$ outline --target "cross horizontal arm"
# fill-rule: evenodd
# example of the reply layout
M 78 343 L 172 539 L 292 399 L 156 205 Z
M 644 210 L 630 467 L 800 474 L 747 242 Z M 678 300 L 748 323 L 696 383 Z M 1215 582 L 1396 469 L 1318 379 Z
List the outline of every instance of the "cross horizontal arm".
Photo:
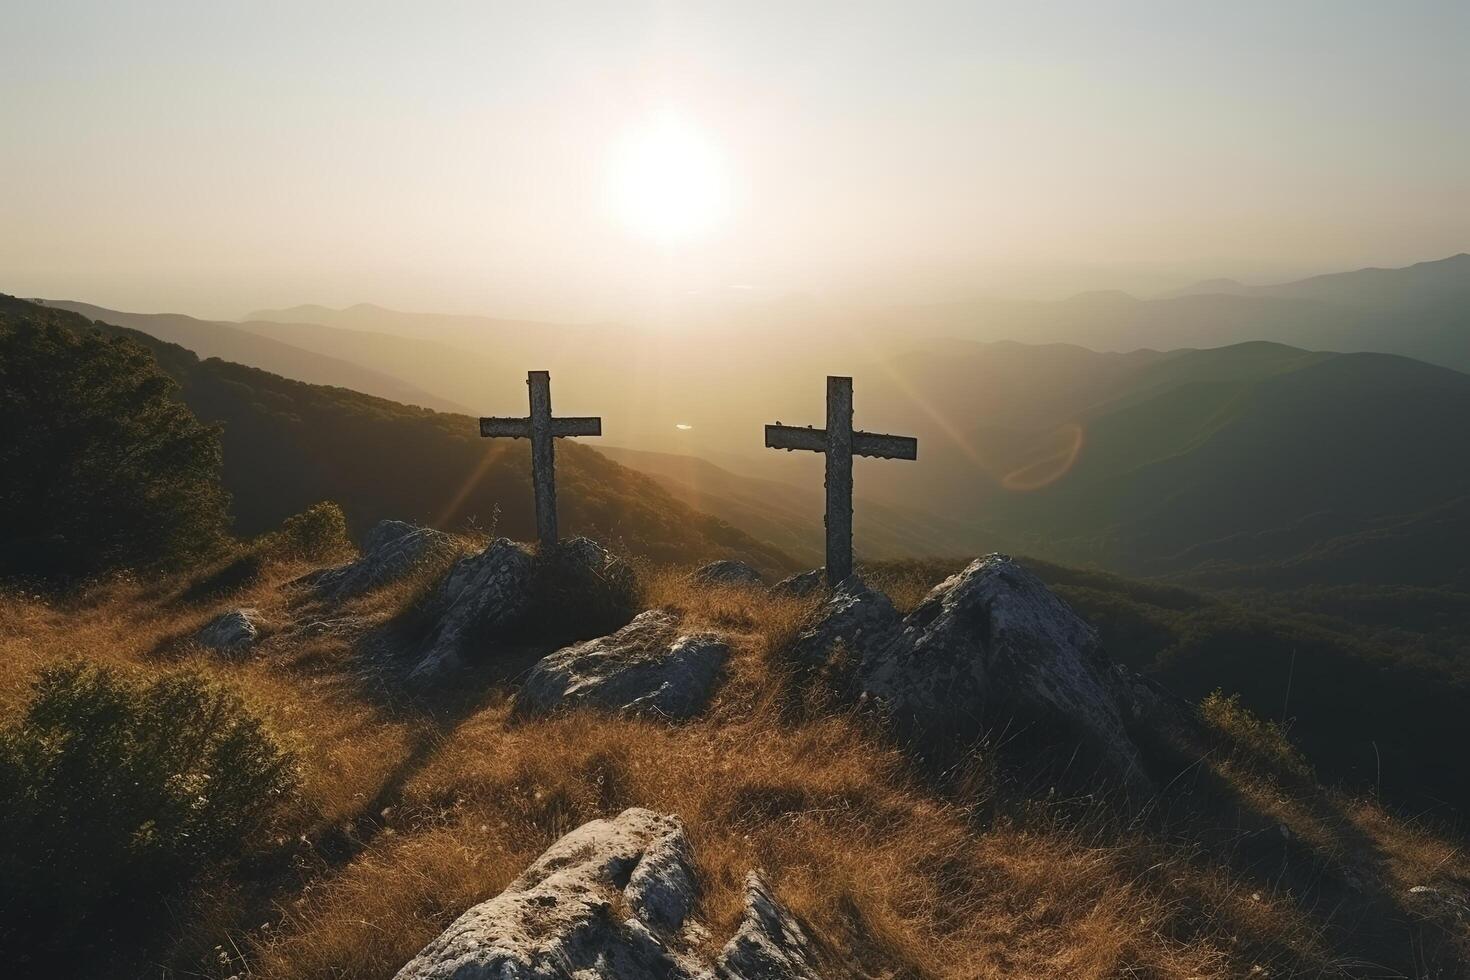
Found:
M 792 450 L 797 449 L 820 452 L 826 451 L 826 431 L 822 429 L 781 425 L 765 425 L 765 447 Z
M 481 417 L 480 422 L 480 433 L 482 437 L 505 437 L 524 438 L 531 436 L 531 420 L 527 418 L 495 417 Z
M 576 436 L 598 436 L 602 434 L 600 417 L 563 417 L 551 419 L 551 429 L 552 435 L 557 437 Z
M 860 456 L 881 458 L 913 460 L 917 459 L 917 438 L 858 431 L 853 433 L 853 453 Z

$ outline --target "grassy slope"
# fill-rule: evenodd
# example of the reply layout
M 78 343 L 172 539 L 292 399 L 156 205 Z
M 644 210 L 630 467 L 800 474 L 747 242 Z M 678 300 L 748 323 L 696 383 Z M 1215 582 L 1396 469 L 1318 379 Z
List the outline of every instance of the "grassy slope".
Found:
M 509 719 L 507 670 L 491 660 L 446 699 L 411 703 L 363 678 L 349 639 L 329 632 L 303 638 L 277 630 L 243 663 L 200 656 L 181 641 L 225 601 L 186 602 L 189 582 L 115 583 L 56 604 L 13 594 L 0 601 L 0 717 L 13 718 L 38 667 L 79 653 L 152 675 L 188 662 L 237 686 L 302 755 L 305 791 L 249 858 L 173 909 L 165 938 L 147 950 L 117 949 L 110 975 L 171 975 L 385 978 L 468 905 L 496 893 L 556 836 L 587 819 L 636 804 L 677 812 L 691 827 L 706 888 L 701 905 L 720 942 L 737 914 L 741 875 L 753 865 L 767 869 L 781 894 L 860 974 L 913 977 L 1193 977 L 1373 975 L 1451 976 L 1470 948 L 1462 925 L 1445 931 L 1409 909 L 1404 892 L 1417 883 L 1455 890 L 1470 882 L 1470 864 L 1455 842 L 1375 805 L 1287 778 L 1226 745 L 1173 781 L 1157 808 L 1133 817 L 1108 796 L 1059 799 L 983 752 L 972 770 L 942 786 L 918 775 L 862 721 L 818 701 L 793 701 L 780 652 L 809 607 L 734 590 L 697 591 L 667 571 L 646 581 L 647 601 L 678 608 L 687 622 L 731 631 L 736 649 L 729 678 L 706 717 L 679 727 L 578 712 L 526 723 Z M 277 625 L 326 613 L 281 585 L 305 568 L 284 564 L 227 601 L 255 606 Z M 381 621 L 396 614 L 428 585 L 428 576 L 355 603 L 343 612 Z M 900 600 L 920 594 L 932 570 L 890 567 L 881 573 Z

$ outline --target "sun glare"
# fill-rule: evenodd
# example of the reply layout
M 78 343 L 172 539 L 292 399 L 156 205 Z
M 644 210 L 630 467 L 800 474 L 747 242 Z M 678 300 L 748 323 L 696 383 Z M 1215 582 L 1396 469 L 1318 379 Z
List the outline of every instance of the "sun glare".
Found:
M 711 234 L 730 213 L 729 177 L 719 150 L 711 139 L 691 123 L 672 114 L 664 114 L 631 131 L 614 147 L 609 174 L 609 193 L 612 210 L 630 232 L 666 245 L 685 243 Z

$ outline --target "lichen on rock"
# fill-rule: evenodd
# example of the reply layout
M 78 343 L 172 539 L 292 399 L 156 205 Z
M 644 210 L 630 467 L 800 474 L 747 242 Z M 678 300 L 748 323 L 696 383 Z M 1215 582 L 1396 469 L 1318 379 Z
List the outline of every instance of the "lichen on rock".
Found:
M 702 961 L 697 951 L 709 931 L 693 917 L 700 889 L 688 835 L 677 817 L 632 807 L 613 818 L 587 822 L 555 842 L 499 895 L 466 911 L 396 974 L 396 980 L 647 980 L 817 980 L 818 953 L 805 932 L 758 875 L 747 879 L 746 909 L 735 935 L 711 964 Z
M 611 710 L 681 719 L 695 715 L 706 706 L 729 655 L 728 642 L 713 632 L 680 633 L 678 616 L 666 610 L 648 610 L 611 635 L 571 645 L 546 656 L 533 667 L 516 698 L 516 711 L 526 715 L 544 714 L 562 706 L 585 705 Z

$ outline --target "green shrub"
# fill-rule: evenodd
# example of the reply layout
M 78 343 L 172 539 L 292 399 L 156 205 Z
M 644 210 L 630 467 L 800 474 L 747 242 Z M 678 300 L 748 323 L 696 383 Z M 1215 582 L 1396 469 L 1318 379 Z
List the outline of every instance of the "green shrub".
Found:
M 1237 755 L 1278 774 L 1296 779 L 1310 779 L 1313 774 L 1304 756 L 1290 741 L 1285 732 L 1277 723 L 1262 720 L 1242 705 L 1239 693 L 1225 696 L 1218 688 L 1200 703 L 1200 714 L 1207 726 L 1235 750 Z
M 641 607 L 641 591 L 636 572 L 626 561 L 614 558 L 603 564 L 581 552 L 574 540 L 548 553 L 538 552 L 535 558 L 530 604 L 524 616 L 520 632 L 539 642 L 559 643 L 605 635 L 628 623 Z
M 89 942 L 102 946 L 107 929 L 142 928 L 159 916 L 158 902 L 219 861 L 236 854 L 297 778 L 293 760 L 233 692 L 189 671 L 143 683 L 133 681 L 108 668 L 77 662 L 44 670 L 23 718 L 0 736 L 0 945 L 36 954 L 83 953 Z
M 352 546 L 348 536 L 346 518 L 340 506 L 333 501 L 322 501 L 302 512 L 287 518 L 278 531 L 268 537 L 268 550 L 273 556 L 320 562 L 341 556 L 350 551 Z
M 56 580 L 87 577 L 119 568 L 176 567 L 217 550 L 224 540 L 228 498 L 221 486 L 220 431 L 202 424 L 176 396 L 178 385 L 162 372 L 147 350 L 131 340 L 69 330 L 43 309 L 18 320 L 0 318 L 0 574 Z

